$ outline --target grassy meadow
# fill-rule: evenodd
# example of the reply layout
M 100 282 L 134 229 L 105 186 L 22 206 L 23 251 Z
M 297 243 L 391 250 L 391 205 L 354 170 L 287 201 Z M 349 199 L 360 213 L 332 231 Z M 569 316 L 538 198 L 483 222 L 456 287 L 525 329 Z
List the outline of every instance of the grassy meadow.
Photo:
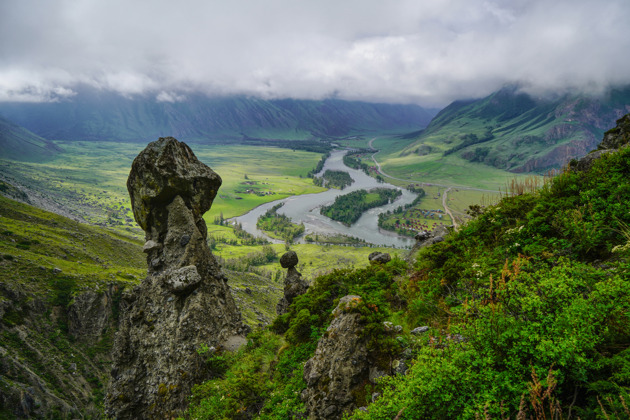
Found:
M 36 163 L 0 160 L 0 172 L 7 179 L 49 197 L 60 207 L 90 223 L 109 227 L 117 231 L 136 236 L 143 235 L 133 219 L 126 187 L 126 182 L 133 159 L 144 148 L 145 144 L 108 142 L 69 142 L 59 141 L 55 143 L 64 151 L 48 162 Z M 223 184 L 211 210 L 206 215 L 206 219 L 211 221 L 222 213 L 227 218 L 243 214 L 260 204 L 298 194 L 321 192 L 323 188 L 315 186 L 306 175 L 320 159 L 320 155 L 316 153 L 267 147 L 254 147 L 226 145 L 202 145 L 192 144 L 191 148 L 202 162 L 206 163 L 222 177 Z M 271 194 L 255 194 L 247 189 Z M 255 183 L 254 188 L 244 182 Z
M 441 151 L 421 156 L 415 153 L 403 153 L 410 140 L 379 138 L 373 142 L 373 146 L 380 150 L 375 156 L 383 171 L 393 177 L 404 179 L 413 182 L 433 183 L 438 184 L 498 191 L 502 189 L 513 179 L 520 179 L 531 175 L 524 175 L 516 174 L 482 164 L 468 161 L 453 154 L 444 156 Z

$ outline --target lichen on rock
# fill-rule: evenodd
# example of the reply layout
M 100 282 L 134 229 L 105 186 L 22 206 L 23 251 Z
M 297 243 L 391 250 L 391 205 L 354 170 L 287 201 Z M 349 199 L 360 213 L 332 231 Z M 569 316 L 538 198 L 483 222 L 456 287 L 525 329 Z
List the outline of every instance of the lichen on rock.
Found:
M 113 351 L 114 360 L 106 402 L 106 414 L 117 419 L 167 418 L 179 415 L 186 408 L 192 385 L 202 382 L 207 376 L 204 361 L 197 351 L 204 346 L 233 349 L 236 343 L 242 343 L 246 331 L 222 271 L 207 245 L 207 229 L 202 216 L 209 209 L 221 183 L 220 177 L 197 159 L 189 147 L 170 136 L 149 144 L 134 160 L 127 184 L 135 219 L 146 232 L 146 242 L 143 249 L 147 255 L 148 275 L 139 286 L 124 295 L 121 304 L 121 319 Z
M 367 338 L 362 332 L 364 327 L 361 314 L 353 310 L 362 302 L 362 297 L 353 295 L 349 295 L 340 299 L 338 305 L 333 311 L 334 318 L 323 337 L 319 341 L 313 357 L 306 362 L 304 369 L 304 379 L 308 387 L 302 392 L 302 398 L 305 403 L 308 419 L 336 419 L 341 418 L 343 414 L 358 408 L 353 393 L 364 386 L 369 379 L 371 366 L 368 359 Z

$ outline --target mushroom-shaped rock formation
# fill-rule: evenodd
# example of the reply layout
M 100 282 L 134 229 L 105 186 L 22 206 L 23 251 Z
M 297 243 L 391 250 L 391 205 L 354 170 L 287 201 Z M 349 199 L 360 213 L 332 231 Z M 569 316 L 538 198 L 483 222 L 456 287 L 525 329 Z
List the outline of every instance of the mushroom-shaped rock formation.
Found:
M 294 298 L 305 293 L 309 287 L 308 282 L 307 282 L 301 278 L 301 273 L 299 273 L 295 267 L 298 263 L 298 259 L 297 254 L 293 251 L 289 251 L 281 256 L 280 261 L 281 267 L 288 269 L 287 275 L 284 282 L 284 295 L 279 302 L 276 309 L 278 315 L 281 315 L 287 312 L 289 306 L 292 302 Z
M 119 330 L 114 343 L 112 375 L 106 399 L 106 414 L 117 419 L 168 418 L 179 416 L 186 407 L 191 386 L 206 379 L 203 358 L 197 351 L 203 347 L 234 348 L 234 343 L 244 342 L 245 329 L 241 323 L 241 315 L 235 304 L 222 272 L 206 242 L 207 231 L 202 215 L 209 209 L 221 183 L 220 177 L 197 159 L 189 147 L 170 136 L 151 143 L 134 160 L 128 182 L 134 216 L 146 233 L 146 242 L 143 249 L 147 254 L 149 274 L 140 285 L 123 295 Z

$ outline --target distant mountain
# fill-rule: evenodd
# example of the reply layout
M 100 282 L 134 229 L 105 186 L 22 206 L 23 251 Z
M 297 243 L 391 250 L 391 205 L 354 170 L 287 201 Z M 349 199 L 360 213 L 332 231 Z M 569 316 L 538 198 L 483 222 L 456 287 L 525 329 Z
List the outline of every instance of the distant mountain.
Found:
M 60 149 L 51 142 L 33 133 L 28 130 L 0 117 L 0 158 L 25 161 L 42 161 L 53 157 Z
M 153 98 L 137 96 L 129 98 L 115 94 L 92 90 L 84 90 L 70 100 L 51 103 L 0 103 L 0 115 L 27 128 L 40 136 L 53 140 L 108 140 L 141 141 L 153 140 L 161 136 L 173 136 L 181 140 L 220 140 L 256 138 L 267 139 L 305 139 L 313 137 L 337 137 L 363 133 L 404 129 L 415 130 L 426 127 L 434 114 L 416 105 L 399 105 L 341 101 L 332 99 L 319 101 L 286 99 L 280 100 L 265 100 L 248 97 L 209 98 L 203 95 L 188 95 L 184 100 L 177 102 L 161 102 Z
M 514 172 L 538 172 L 561 167 L 573 158 L 580 157 L 596 147 L 605 131 L 614 126 L 617 119 L 630 111 L 630 87 L 612 90 L 605 95 L 599 97 L 583 95 L 566 95 L 554 98 L 536 98 L 522 92 L 514 86 L 502 89 L 483 99 L 454 102 L 440 112 L 423 132 L 416 136 L 416 140 L 403 151 L 404 156 L 413 153 L 421 155 L 433 153 L 454 154 L 472 162 L 478 162 Z

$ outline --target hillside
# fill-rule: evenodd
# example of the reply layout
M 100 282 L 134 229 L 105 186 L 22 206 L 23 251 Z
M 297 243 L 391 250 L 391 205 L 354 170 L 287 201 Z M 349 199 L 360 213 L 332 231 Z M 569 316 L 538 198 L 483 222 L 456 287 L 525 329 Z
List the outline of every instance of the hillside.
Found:
M 53 140 L 94 140 L 145 141 L 168 135 L 174 136 L 184 141 L 244 139 L 275 139 L 294 140 L 345 136 L 354 134 L 397 130 L 417 130 L 426 126 L 433 115 L 418 106 L 408 105 L 373 104 L 360 102 L 351 102 L 331 99 L 319 101 L 286 99 L 278 100 L 264 100 L 251 97 L 208 97 L 198 94 L 190 94 L 180 101 L 159 101 L 153 97 L 134 96 L 128 97 L 84 88 L 78 95 L 66 101 L 50 103 L 0 103 L 0 115 L 27 128 L 42 137 Z
M 0 418 L 77 418 L 81 415 L 98 417 L 105 386 L 108 381 L 111 347 L 117 319 L 117 312 L 123 289 L 127 286 L 136 284 L 145 272 L 140 243 L 125 237 L 0 197 Z
M 399 259 L 357 270 L 344 269 L 316 278 L 306 293 L 294 299 L 288 313 L 277 318 L 271 329 L 251 333 L 246 349 L 238 354 L 208 354 L 208 362 L 217 377 L 193 389 L 192 405 L 184 417 L 200 419 L 227 418 L 251 419 L 322 418 L 390 419 L 499 418 L 629 418 L 627 403 L 630 387 L 630 323 L 630 218 L 626 203 L 630 202 L 629 166 L 630 150 L 626 145 L 618 150 L 609 150 L 578 170 L 568 170 L 552 179 L 539 191 L 528 191 L 524 184 L 495 205 L 470 209 L 475 218 L 442 241 L 421 249 L 410 266 Z M 627 127 L 609 131 L 607 136 L 627 143 Z
M 39 162 L 49 159 L 61 150 L 55 145 L 49 141 L 5 119 L 0 118 L 0 159 L 9 159 L 23 161 Z
M 614 125 L 614 121 L 630 110 L 630 88 L 615 89 L 600 97 L 568 94 L 555 98 L 536 98 L 522 92 L 515 86 L 509 86 L 483 99 L 454 102 L 439 113 L 419 136 L 401 152 L 401 156 L 454 155 L 465 160 L 515 172 L 543 172 L 549 169 L 559 168 L 574 158 L 581 157 L 596 146 L 605 130 Z
M 141 242 L 101 228 L 83 224 L 37 208 L 10 200 L 0 195 L 0 418 L 101 418 L 105 387 L 109 381 L 110 354 L 118 321 L 119 307 L 124 292 L 138 284 L 146 274 L 146 265 Z M 269 321 L 275 314 L 275 306 L 281 295 L 279 286 L 267 278 L 248 271 L 249 266 L 241 272 L 227 270 L 234 296 L 246 322 L 252 326 Z

